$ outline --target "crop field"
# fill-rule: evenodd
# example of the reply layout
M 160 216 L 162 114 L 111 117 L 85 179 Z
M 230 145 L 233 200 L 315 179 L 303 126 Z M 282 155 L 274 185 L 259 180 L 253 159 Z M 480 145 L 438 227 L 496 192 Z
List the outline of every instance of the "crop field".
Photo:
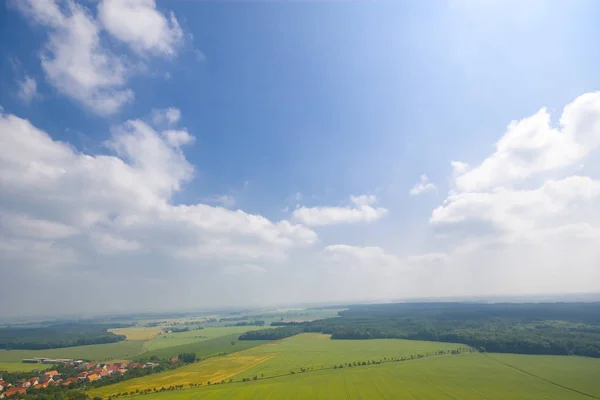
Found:
M 109 329 L 108 331 L 118 335 L 125 335 L 127 340 L 138 341 L 148 341 L 158 336 L 161 332 L 163 328 L 157 327 L 132 327 L 128 328 L 121 328 Z
M 29 364 L 17 362 L 0 362 L 0 371 L 15 372 L 27 372 L 38 369 L 41 370 L 51 367 L 50 365 L 38 364 Z
M 405 357 L 435 353 L 441 350 L 452 350 L 467 347 L 459 344 L 391 339 L 363 340 L 330 340 L 330 335 L 305 333 L 248 350 L 244 354 L 255 355 L 276 354 L 270 361 L 250 369 L 244 373 L 249 377 L 258 376 L 270 377 L 288 373 L 292 370 L 299 372 L 300 368 L 313 369 L 331 368 L 335 365 L 347 363 L 369 361 L 382 361 Z
M 228 354 L 244 350 L 265 343 L 265 341 L 238 341 L 239 333 L 234 333 L 209 339 L 197 341 L 187 344 L 169 347 L 161 348 L 152 351 L 148 351 L 142 355 L 144 359 L 149 359 L 152 355 L 162 359 L 171 358 L 183 353 L 187 353 L 194 352 L 200 359 L 222 353 Z
M 223 380 L 227 380 L 249 368 L 264 362 L 275 355 L 264 354 L 262 355 L 248 355 L 242 352 L 226 356 L 212 358 L 176 369 L 126 381 L 92 390 L 88 394 L 93 397 L 96 396 L 106 397 L 113 396 L 118 393 L 131 391 L 165 387 L 180 385 L 187 387 L 191 384 L 197 384 L 208 385 L 208 382 L 220 382 Z
M 509 366 L 520 369 L 525 372 L 539 377 L 563 386 L 574 388 L 594 396 L 600 399 L 600 359 L 587 357 L 565 356 L 534 356 L 510 354 L 490 354 L 489 356 Z
M 470 353 L 427 358 L 399 363 L 394 363 L 300 373 L 282 377 L 239 383 L 229 383 L 176 391 L 144 395 L 143 400 L 182 399 L 243 399 L 247 400 L 272 399 L 390 399 L 427 400 L 436 399 L 487 400 L 583 400 L 591 398 L 578 392 L 579 387 L 565 388 L 507 366 L 484 354 Z M 560 370 L 567 380 L 575 379 L 587 383 L 588 389 L 600 388 L 597 377 L 598 369 L 584 369 L 570 370 L 569 365 L 561 367 L 562 357 L 551 357 L 532 363 L 542 366 L 549 362 L 553 370 Z M 529 364 L 527 360 L 519 357 L 510 362 Z M 522 356 L 533 359 L 539 356 Z M 271 359 L 263 364 L 275 361 Z
M 96 360 L 101 361 L 115 359 L 127 359 L 144 351 L 143 346 L 144 341 L 126 341 L 104 344 L 71 347 L 45 350 L 0 350 L 0 362 L 19 362 L 25 358 L 45 357 L 50 358 L 62 358 L 85 359 Z
M 199 330 L 191 330 L 186 332 L 174 333 L 163 333 L 160 335 L 145 343 L 144 347 L 150 351 L 170 347 L 185 345 L 224 336 L 230 336 L 233 334 L 240 334 L 247 331 L 261 329 L 260 327 L 253 327 L 243 326 L 241 327 L 211 327 Z M 141 328 L 145 330 L 150 328 Z

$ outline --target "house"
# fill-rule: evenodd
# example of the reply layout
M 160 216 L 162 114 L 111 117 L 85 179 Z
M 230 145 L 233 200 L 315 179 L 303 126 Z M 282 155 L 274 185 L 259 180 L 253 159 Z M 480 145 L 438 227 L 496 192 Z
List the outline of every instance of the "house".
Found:
M 58 379 L 53 382 L 55 385 L 58 385 L 62 383 L 63 381 L 63 379 Z
M 122 368 L 118 370 L 119 373 L 124 374 L 128 371 L 126 370 L 128 369 Z
M 95 374 L 96 374 L 96 375 L 101 373 L 102 371 L 103 373 L 103 369 L 101 368 L 97 368 L 95 369 L 90 373 Z
M 94 363 L 88 363 L 87 365 L 87 369 L 92 369 L 96 368 L 96 364 Z
M 73 383 L 77 383 L 78 379 L 73 377 L 72 378 L 68 378 L 62 382 L 62 386 L 68 386 Z M 85 380 L 86 378 L 84 377 L 82 378 L 79 379 Z
M 48 386 L 48 384 L 46 383 L 42 383 L 37 385 L 36 385 L 32 388 L 36 390 L 47 388 Z
M 82 378 L 88 377 L 87 376 L 89 373 L 86 371 L 82 372 L 77 375 L 77 377 Z
M 88 383 L 89 382 L 93 382 L 98 380 L 101 378 L 96 374 L 91 374 L 87 376 Z
M 179 361 L 178 357 L 173 357 L 171 360 L 172 363 L 175 363 Z
M 111 374 L 107 371 L 103 371 L 98 375 L 102 378 L 103 377 L 107 377 Z
M 58 371 L 54 370 L 53 371 L 49 371 L 44 373 L 45 376 L 54 377 L 54 376 L 59 374 Z
M 18 387 L 12 387 L 8 389 L 4 394 L 7 398 L 13 396 L 17 394 L 20 394 L 25 395 L 27 392 L 26 388 Z

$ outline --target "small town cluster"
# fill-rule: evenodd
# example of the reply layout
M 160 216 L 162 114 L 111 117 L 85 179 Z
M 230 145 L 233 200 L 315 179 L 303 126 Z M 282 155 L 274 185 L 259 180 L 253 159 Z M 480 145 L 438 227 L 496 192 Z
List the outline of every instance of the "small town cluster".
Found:
M 24 363 L 28 363 L 51 364 L 55 365 L 60 364 L 80 370 L 75 376 L 64 376 L 56 370 L 48 371 L 41 373 L 38 369 L 32 372 L 33 376 L 29 379 L 16 382 L 14 384 L 4 381 L 0 376 L 0 399 L 8 398 L 18 394 L 23 395 L 36 390 L 44 389 L 50 386 L 69 386 L 84 382 L 94 382 L 110 376 L 116 376 L 116 374 L 125 374 L 129 369 L 138 368 L 153 368 L 160 364 L 150 362 L 144 363 L 140 362 L 118 363 L 113 364 L 88 362 L 81 360 L 61 359 L 36 358 L 23 360 Z

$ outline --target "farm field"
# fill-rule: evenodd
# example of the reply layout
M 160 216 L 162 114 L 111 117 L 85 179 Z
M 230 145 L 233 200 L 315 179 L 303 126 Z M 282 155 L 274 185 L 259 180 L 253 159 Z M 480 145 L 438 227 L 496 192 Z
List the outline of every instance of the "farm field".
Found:
M 0 362 L 0 371 L 15 372 L 27 372 L 32 371 L 37 369 L 42 370 L 51 367 L 51 365 L 37 364 L 27 364 L 19 362 Z
M 336 341 L 329 339 L 329 335 L 315 334 L 303 334 L 272 343 L 248 341 L 239 341 L 235 344 L 246 345 L 247 342 L 253 343 L 255 347 L 223 357 L 213 358 L 175 370 L 123 382 L 116 385 L 108 386 L 89 392 L 93 395 L 108 395 L 124 392 L 165 387 L 183 384 L 187 387 L 191 383 L 201 383 L 205 386 L 208 381 L 214 382 L 222 379 L 240 381 L 245 377 L 270 377 L 290 373 L 291 369 L 300 372 L 300 368 L 314 369 L 331 368 L 335 365 L 345 362 L 379 360 L 389 357 L 399 357 L 436 352 L 440 350 L 450 350 L 466 346 L 444 343 L 398 340 L 393 339 Z M 224 339 L 221 337 L 194 344 L 195 346 L 211 344 L 213 349 L 218 347 L 217 343 Z M 232 347 L 230 343 L 223 343 L 223 345 Z
M 458 344 L 390 339 L 362 340 L 330 340 L 330 335 L 305 333 L 248 350 L 244 353 L 255 356 L 264 355 L 277 355 L 268 362 L 264 363 L 245 371 L 245 376 L 251 377 L 255 375 L 267 377 L 287 374 L 290 370 L 313 369 L 331 368 L 335 365 L 343 364 L 347 362 L 378 361 L 395 358 L 408 357 L 419 354 L 425 355 L 443 350 L 451 350 L 468 347 Z
M 108 331 L 118 335 L 125 335 L 127 340 L 140 341 L 148 341 L 158 336 L 161 332 L 163 328 L 157 327 L 131 327 L 127 328 L 120 328 L 108 329 Z
M 162 373 L 156 374 L 134 379 L 103 387 L 89 391 L 91 397 L 97 396 L 106 397 L 112 396 L 118 393 L 131 391 L 165 387 L 180 385 L 187 387 L 192 383 L 206 385 L 210 382 L 219 382 L 223 380 L 227 380 L 251 367 L 264 362 L 275 354 L 249 355 L 241 352 L 226 356 L 212 358 Z
M 238 341 L 239 333 L 234 333 L 226 335 L 176 346 L 161 348 L 144 353 L 142 358 L 148 359 L 154 355 L 161 359 L 165 359 L 174 357 L 182 353 L 187 353 L 194 352 L 200 359 L 221 353 L 229 354 L 251 348 L 265 343 L 265 341 Z
M 569 356 L 534 356 L 511 354 L 490 354 L 489 356 L 503 363 L 520 369 L 526 372 L 567 387 L 576 388 L 581 391 L 600 398 L 600 359 L 596 358 Z M 591 376 L 596 376 L 596 379 L 590 379 Z
M 96 360 L 100 361 L 116 359 L 127 359 L 143 352 L 143 341 L 132 341 L 126 340 L 121 342 L 113 343 L 72 347 L 43 350 L 0 350 L 0 363 L 5 362 L 19 362 L 25 358 L 45 357 L 50 358 L 62 358 L 85 359 Z
M 254 326 L 254 327 L 243 326 L 241 327 L 211 327 L 199 330 L 191 330 L 186 332 L 174 333 L 163 333 L 160 335 L 153 338 L 144 344 L 145 348 L 150 351 L 164 348 L 190 344 L 223 336 L 229 336 L 233 334 L 240 334 L 247 331 L 260 329 L 262 328 Z M 140 328 L 143 329 L 153 329 L 151 328 Z
M 182 399 L 242 399 L 246 400 L 273 399 L 375 399 L 442 400 L 446 399 L 477 400 L 583 400 L 589 397 L 511 368 L 484 354 L 468 353 L 468 354 L 433 357 L 399 363 L 393 363 L 301 373 L 275 378 L 240 383 L 222 384 L 190 389 L 145 395 L 143 400 Z M 561 367 L 562 357 L 552 357 L 539 362 L 539 366 L 549 362 L 553 369 L 562 369 L 561 373 L 568 379 L 576 378 L 587 383 L 588 389 L 600 388 L 597 376 L 598 369 L 579 370 L 571 371 L 568 366 Z M 511 360 L 511 355 L 507 355 L 508 361 L 526 364 L 530 362 L 519 357 Z M 539 356 L 523 356 L 534 359 Z M 263 364 L 275 361 L 271 359 Z

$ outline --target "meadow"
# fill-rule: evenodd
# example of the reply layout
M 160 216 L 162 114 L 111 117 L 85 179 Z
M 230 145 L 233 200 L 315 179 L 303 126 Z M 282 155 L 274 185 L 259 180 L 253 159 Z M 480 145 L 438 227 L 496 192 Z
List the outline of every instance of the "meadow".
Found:
M 549 371 L 559 370 L 564 379 L 574 383 L 580 381 L 584 385 L 565 388 L 507 366 L 495 359 L 479 352 L 466 354 L 432 357 L 397 363 L 389 363 L 349 368 L 312 371 L 279 377 L 239 383 L 229 383 L 189 389 L 144 395 L 143 400 L 182 399 L 242 399 L 246 400 L 279 399 L 389 399 L 426 400 L 436 399 L 487 400 L 580 400 L 595 398 L 576 392 L 585 388 L 595 394 L 600 388 L 600 383 L 597 378 L 600 364 L 589 365 L 571 370 L 572 363 L 562 366 L 564 358 L 559 356 L 544 356 L 545 360 L 533 361 L 537 356 L 522 356 L 512 359 L 510 355 L 504 355 L 506 361 L 527 366 L 532 362 L 541 369 L 537 372 L 544 373 L 546 364 Z M 260 365 L 266 365 L 277 360 L 273 358 Z
M 241 326 L 239 327 L 211 327 L 203 329 L 177 333 L 163 333 L 153 338 L 145 343 L 144 346 L 149 351 L 178 346 L 185 345 L 224 336 L 230 336 L 234 334 L 240 334 L 249 330 L 255 330 L 260 328 L 256 327 Z

